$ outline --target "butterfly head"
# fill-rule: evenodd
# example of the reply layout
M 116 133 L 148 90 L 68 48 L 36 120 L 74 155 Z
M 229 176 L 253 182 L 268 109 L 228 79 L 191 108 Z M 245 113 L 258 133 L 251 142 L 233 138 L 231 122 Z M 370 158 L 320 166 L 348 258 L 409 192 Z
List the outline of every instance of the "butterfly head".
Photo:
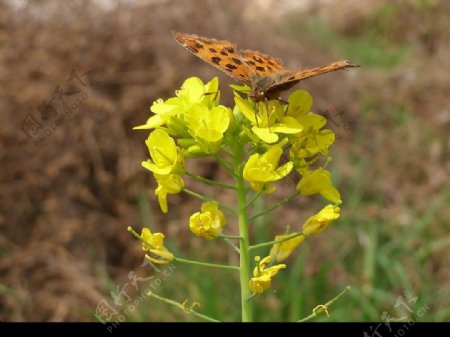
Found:
M 268 76 L 254 76 L 256 77 L 252 78 L 252 83 L 251 87 L 252 89 L 250 95 L 249 95 L 252 100 L 256 102 L 260 102 L 265 100 L 267 99 L 271 99 L 271 97 L 269 97 L 268 92 L 273 83 L 273 80 Z
M 264 101 L 266 98 L 265 92 L 261 90 L 254 88 L 250 94 L 249 96 L 253 101 L 258 102 Z

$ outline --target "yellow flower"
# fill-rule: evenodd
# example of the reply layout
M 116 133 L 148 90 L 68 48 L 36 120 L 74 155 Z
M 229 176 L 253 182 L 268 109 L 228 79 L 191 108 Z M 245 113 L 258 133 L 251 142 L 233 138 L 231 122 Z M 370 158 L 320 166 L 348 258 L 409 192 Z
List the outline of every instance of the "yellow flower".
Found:
M 297 90 L 291 94 L 288 99 L 288 108 L 287 115 L 293 117 L 298 120 L 303 116 L 309 113 L 313 104 L 313 99 L 311 95 L 307 91 L 303 90 Z
M 321 130 L 327 122 L 326 118 L 320 115 L 310 112 L 313 102 L 311 95 L 304 90 L 299 90 L 290 95 L 288 100 L 289 104 L 287 114 L 288 117 L 294 118 L 297 122 L 303 126 L 303 131 L 291 138 L 292 144 L 290 152 L 290 160 L 294 162 L 295 167 L 308 167 L 315 161 L 309 162 L 304 159 L 321 154 L 327 154 L 329 148 L 335 140 L 335 135 L 333 131 L 328 129 Z
M 304 235 L 299 235 L 291 239 L 278 243 L 274 244 L 270 252 L 270 256 L 278 262 L 280 262 L 288 258 L 295 249 L 304 241 L 305 237 Z M 282 240 L 299 233 L 291 233 L 286 235 L 278 235 L 275 237 L 275 241 Z
M 292 161 L 297 161 L 314 156 L 318 154 L 327 154 L 329 148 L 335 140 L 335 134 L 332 130 L 326 129 L 321 130 L 309 129 L 305 128 L 306 132 L 303 132 L 297 136 L 293 142 L 290 152 L 290 157 Z M 312 114 L 305 117 L 305 119 L 314 119 L 317 117 L 324 118 L 318 115 Z
M 322 168 L 319 168 L 314 170 L 304 172 L 303 175 L 296 188 L 300 193 L 302 195 L 307 196 L 319 193 L 321 195 L 325 198 L 337 204 L 342 203 L 339 191 L 332 185 L 331 176 L 330 172 Z
M 275 265 L 268 268 L 265 266 L 270 263 L 272 259 L 270 255 L 259 261 L 261 257 L 257 256 L 255 260 L 258 264 L 254 269 L 253 273 L 253 277 L 250 279 L 249 284 L 250 289 L 255 293 L 262 293 L 270 287 L 272 278 L 277 274 L 280 269 L 286 268 L 286 265 L 284 264 Z
M 340 214 L 340 208 L 336 206 L 332 205 L 328 205 L 325 207 L 315 215 L 306 220 L 306 221 L 303 225 L 303 235 L 308 236 L 318 234 L 325 230 L 328 226 L 330 222 L 339 218 Z
M 164 101 L 161 99 L 159 99 L 153 103 L 150 109 L 154 114 L 147 120 L 146 124 L 134 127 L 133 129 L 140 130 L 147 129 L 151 129 L 163 126 L 163 125 L 170 126 L 173 119 L 179 117 L 184 112 L 186 108 L 182 104 L 178 97 L 173 97 Z
M 151 133 L 146 141 L 146 144 L 149 150 L 151 158 L 141 163 L 142 166 L 156 174 L 163 175 L 167 175 L 171 173 L 184 174 L 184 159 L 179 149 L 176 145 L 174 139 L 167 134 L 164 130 L 156 129 Z
M 150 228 L 143 228 L 141 234 L 141 239 L 143 242 L 142 246 L 143 250 L 152 254 L 153 256 L 146 254 L 145 257 L 151 261 L 158 264 L 166 264 L 172 262 L 175 256 L 164 246 L 164 234 L 160 233 L 151 233 Z
M 226 223 L 226 219 L 224 215 L 218 208 L 217 203 L 213 202 L 207 202 L 202 204 L 201 208 L 201 212 L 196 212 L 191 216 L 189 221 L 189 225 L 191 232 L 198 236 L 203 237 L 209 239 L 213 239 L 219 236 L 222 232 L 222 228 Z
M 244 168 L 243 173 L 244 179 L 249 182 L 252 189 L 258 192 L 272 193 L 276 188 L 271 186 L 271 183 L 281 179 L 288 175 L 291 171 L 293 166 L 292 162 L 288 162 L 278 168 L 278 164 L 283 151 L 280 146 L 274 146 L 261 155 L 257 153 L 250 156 Z
M 218 89 L 219 85 L 218 81 L 218 77 L 214 77 L 209 83 L 204 84 L 200 78 L 196 77 L 191 77 L 186 80 L 183 84 L 180 91 L 177 92 L 177 95 L 185 106 L 190 106 L 191 104 L 202 103 L 211 106 L 218 102 L 219 98 L 219 91 Z
M 278 134 L 296 134 L 302 131 L 303 127 L 300 123 L 290 116 L 285 116 L 284 109 L 281 103 L 275 100 L 269 101 L 266 105 L 266 102 L 260 102 L 257 106 L 259 110 L 255 110 L 249 101 L 242 98 L 236 94 L 235 98 L 235 102 L 241 112 L 253 125 L 251 129 L 253 133 L 266 143 L 273 144 L 279 140 Z M 268 107 L 269 112 L 266 111 Z
M 202 103 L 210 107 L 218 104 L 219 97 L 218 88 L 218 78 L 216 77 L 206 84 L 204 84 L 198 77 L 190 77 L 184 82 L 180 90 L 176 92 L 177 97 L 172 97 L 165 101 L 161 99 L 154 102 L 150 109 L 155 114 L 147 120 L 146 124 L 135 127 L 133 129 L 152 129 L 165 125 L 168 129 L 173 131 L 177 130 L 176 134 L 184 133 L 183 132 L 185 128 L 180 121 L 192 104 Z
M 218 151 L 220 147 L 222 138 L 230 123 L 231 112 L 223 106 L 217 106 L 211 109 L 209 109 L 204 103 L 199 103 L 192 106 L 187 112 L 186 117 L 189 131 L 192 136 L 198 143 L 203 152 L 210 154 Z
M 160 175 L 155 173 L 154 176 L 158 184 L 158 185 L 155 191 L 155 195 L 157 195 L 159 204 L 161 209 L 163 213 L 167 213 L 168 209 L 167 198 L 167 194 L 176 194 L 182 191 L 184 187 L 184 183 L 181 177 L 177 175 L 173 174 L 165 175 Z

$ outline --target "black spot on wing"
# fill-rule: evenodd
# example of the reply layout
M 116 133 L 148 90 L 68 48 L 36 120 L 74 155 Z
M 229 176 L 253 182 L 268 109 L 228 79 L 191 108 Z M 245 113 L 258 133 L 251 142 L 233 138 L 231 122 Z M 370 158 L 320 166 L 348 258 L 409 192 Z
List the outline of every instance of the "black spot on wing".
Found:
M 211 60 L 212 62 L 218 65 L 219 65 L 219 64 L 221 60 L 221 58 L 219 57 L 212 57 Z
M 232 69 L 237 69 L 237 66 L 236 66 L 232 64 L 226 64 L 226 67 L 231 70 Z
M 234 53 L 234 48 L 230 47 L 229 47 L 225 49 L 228 51 L 226 52 L 230 53 Z
M 254 57 L 253 55 L 253 58 L 256 62 L 261 63 L 263 63 L 263 60 L 259 57 L 255 55 Z
M 212 53 L 217 53 L 217 50 L 213 48 L 209 48 L 209 51 Z
M 196 41 L 195 46 L 197 49 L 201 49 L 205 47 L 201 44 L 197 42 Z
M 228 56 L 228 53 L 226 51 L 222 50 L 220 52 L 221 55 Z
M 260 66 L 256 66 L 256 70 L 261 71 L 265 71 L 265 68 Z
M 236 58 L 232 58 L 232 60 L 234 63 L 239 65 L 243 63 L 238 59 Z

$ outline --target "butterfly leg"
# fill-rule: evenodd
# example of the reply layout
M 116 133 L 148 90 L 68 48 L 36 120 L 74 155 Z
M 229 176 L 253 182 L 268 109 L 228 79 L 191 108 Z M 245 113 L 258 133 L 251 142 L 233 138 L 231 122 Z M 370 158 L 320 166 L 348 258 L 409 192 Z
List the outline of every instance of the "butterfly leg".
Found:
M 256 107 L 254 111 L 255 111 L 255 116 L 256 126 L 259 127 L 258 114 L 259 116 L 259 104 L 257 103 L 253 103 L 255 107 Z M 255 110 L 258 109 L 258 111 Z
M 277 98 L 277 99 L 279 102 L 288 106 L 289 104 L 289 102 L 285 100 L 280 97 Z
M 271 132 L 270 127 L 270 121 L 269 106 L 269 102 L 267 97 L 264 98 L 265 101 L 266 111 L 268 124 L 269 132 Z
M 280 97 L 278 97 L 277 100 L 282 104 L 286 105 L 285 114 L 286 116 L 289 106 L 289 102 L 285 100 Z

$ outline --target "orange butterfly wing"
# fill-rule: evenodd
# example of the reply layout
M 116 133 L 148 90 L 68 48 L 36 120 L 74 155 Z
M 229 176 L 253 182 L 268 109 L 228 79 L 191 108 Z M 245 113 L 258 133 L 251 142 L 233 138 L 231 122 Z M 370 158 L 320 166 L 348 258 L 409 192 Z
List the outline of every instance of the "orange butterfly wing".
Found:
M 238 81 L 250 86 L 251 84 L 251 77 L 254 76 L 253 72 L 245 62 L 241 56 L 237 51 L 235 44 L 229 41 L 223 40 L 210 39 L 191 34 L 183 33 L 172 31 L 172 34 L 179 43 L 198 57 L 215 67 L 219 69 Z
M 284 68 L 280 59 L 261 53 L 257 51 L 247 50 L 240 50 L 239 52 L 242 57 L 247 64 L 253 71 L 256 75 L 260 76 L 269 76 L 277 72 L 284 70 Z
M 339 70 L 343 70 L 352 67 L 360 67 L 357 65 L 353 64 L 346 60 L 342 60 L 323 66 L 305 70 L 299 71 L 288 70 L 280 72 L 279 74 L 275 74 L 276 79 L 272 86 L 268 88 L 268 91 L 281 91 L 287 89 L 291 87 L 300 81 L 308 78 L 320 75 L 326 73 Z

